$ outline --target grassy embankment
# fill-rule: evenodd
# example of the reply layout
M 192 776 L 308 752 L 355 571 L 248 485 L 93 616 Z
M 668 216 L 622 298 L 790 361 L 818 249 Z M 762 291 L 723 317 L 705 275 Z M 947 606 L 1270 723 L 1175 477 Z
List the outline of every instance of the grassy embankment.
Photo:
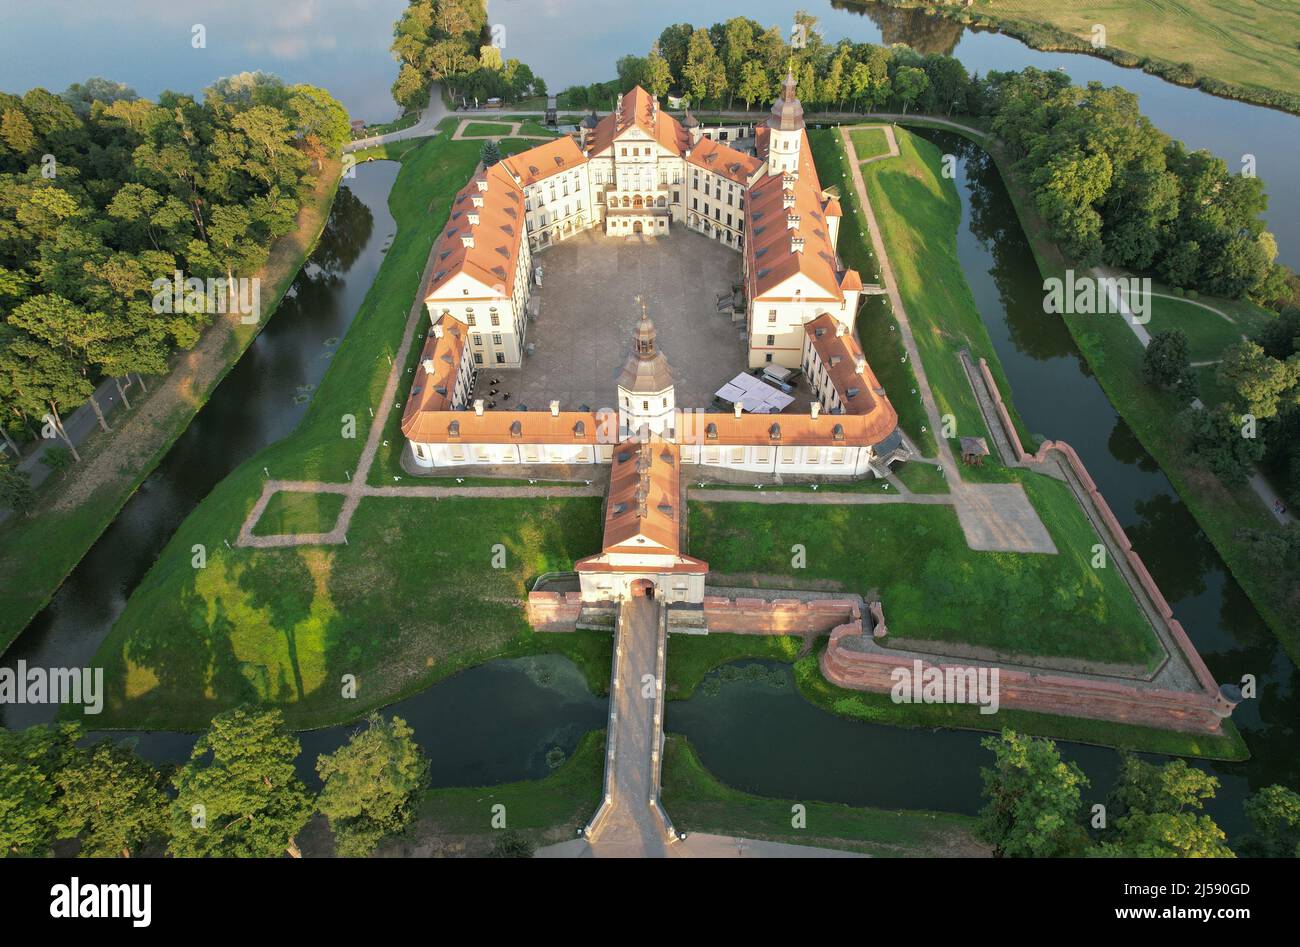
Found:
M 1082 52 L 1106 58 L 1122 66 L 1139 68 L 1180 85 L 1195 86 L 1217 95 L 1300 113 L 1300 21 L 1287 3 L 1258 0 L 1071 0 L 975 0 L 973 7 L 931 0 L 884 0 L 893 6 L 930 8 L 951 19 L 1004 32 L 1039 50 Z M 1093 46 L 1095 24 L 1105 27 L 1104 45 Z
M 880 856 L 987 855 L 987 847 L 974 836 L 975 818 L 951 813 L 879 809 L 813 801 L 771 798 L 743 792 L 723 784 L 705 768 L 689 741 L 681 735 L 669 735 L 664 752 L 662 801 L 677 828 L 689 832 L 704 832 L 858 851 Z M 806 828 L 792 827 L 792 806 L 797 802 L 806 807 Z
M 296 229 L 275 242 L 266 263 L 256 275 L 263 287 L 264 317 L 253 326 L 232 318 L 220 319 L 207 329 L 193 350 L 174 357 L 169 377 L 150 380 L 148 395 L 132 388 L 130 409 L 114 414 L 111 432 L 94 431 L 78 448 L 83 460 L 62 477 L 52 475 L 37 491 L 39 507 L 31 517 L 11 516 L 0 529 L 0 652 L 7 648 L 45 604 L 168 451 L 275 312 L 282 298 L 315 246 L 327 220 L 339 184 L 341 164 L 331 160 L 320 173 L 298 216 Z M 96 476 L 98 483 L 90 489 L 78 478 Z
M 1176 396 L 1145 383 L 1142 371 L 1143 347 L 1121 318 L 1103 319 L 1086 315 L 1066 315 L 1066 325 L 1102 389 L 1170 481 L 1231 572 L 1294 661 L 1300 661 L 1300 624 L 1294 621 L 1300 601 L 1294 577 L 1266 567 L 1252 557 L 1242 531 L 1249 529 L 1268 534 L 1280 531 L 1279 525 L 1248 484 L 1228 485 L 1205 471 L 1187 449 L 1178 418 L 1185 406 Z M 1270 316 L 1248 302 L 1201 297 L 1200 301 L 1234 315 L 1240 329 L 1210 321 L 1219 318 L 1184 301 L 1155 298 L 1152 325 L 1165 328 L 1181 317 L 1190 320 L 1182 326 L 1196 341 L 1192 350 L 1209 358 L 1219 357 L 1214 338 L 1226 345 Z M 987 137 L 962 133 L 990 152 L 1002 175 L 1043 278 L 1061 278 L 1073 264 L 1065 258 L 1036 211 L 1032 196 L 1018 179 L 998 144 Z M 1211 366 L 1197 371 L 1203 401 L 1212 404 L 1222 396 Z
M 432 240 L 446 220 L 451 198 L 470 176 L 479 156 L 476 142 L 452 142 L 446 134 L 417 143 L 399 143 L 403 167 L 389 197 L 398 234 L 298 429 L 236 469 L 186 518 L 130 600 L 93 662 L 105 667 L 109 694 L 101 724 L 108 727 L 202 728 L 214 713 L 251 699 L 281 707 L 290 726 L 307 728 L 349 720 L 473 664 L 498 656 L 557 650 L 574 658 L 598 692 L 607 680 L 611 642 L 606 634 L 536 635 L 527 627 L 519 604 L 533 576 L 564 567 L 599 548 L 599 499 L 492 501 L 369 498 L 360 503 L 345 546 L 278 549 L 226 549 L 262 489 L 264 466 L 276 477 L 344 482 L 357 461 L 402 332 Z M 357 675 L 359 698 L 345 701 L 340 693 L 343 674 Z M 209 549 L 206 569 L 192 569 L 190 549 L 197 542 Z M 506 547 L 506 567 L 491 569 L 492 545 Z M 356 417 L 356 438 L 341 437 L 341 417 Z M 527 145 L 507 141 L 507 151 Z

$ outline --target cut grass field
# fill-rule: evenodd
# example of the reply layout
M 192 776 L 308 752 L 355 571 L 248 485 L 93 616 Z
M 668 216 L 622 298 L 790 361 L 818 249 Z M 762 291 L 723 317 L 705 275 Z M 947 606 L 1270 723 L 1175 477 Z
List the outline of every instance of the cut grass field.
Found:
M 462 136 L 501 136 L 508 135 L 513 127 L 513 123 L 475 121 L 467 124 L 462 132 Z
M 341 163 L 331 161 L 317 177 L 316 185 L 298 215 L 296 229 L 273 244 L 269 258 L 258 275 L 265 292 L 266 317 L 254 326 L 231 319 L 219 320 L 207 330 L 193 350 L 176 358 L 169 376 L 150 381 L 150 393 L 142 397 L 132 394 L 132 409 L 114 416 L 112 432 L 93 432 L 80 448 L 83 460 L 64 477 L 50 477 L 38 492 L 38 512 L 28 517 L 11 516 L 0 528 L 0 653 L 6 649 L 47 602 L 168 451 L 274 313 L 284 295 L 315 246 L 326 223 L 338 187 Z
M 343 495 L 339 493 L 288 493 L 281 491 L 272 495 L 253 530 L 253 536 L 273 536 L 279 533 L 328 533 L 339 518 L 339 511 L 343 509 Z
M 1154 633 L 1116 569 L 1091 569 L 1092 548 L 1099 540 L 1065 483 L 1032 472 L 1021 472 L 1025 489 L 1060 551 L 1055 555 L 971 551 L 951 507 L 918 505 L 838 506 L 691 503 L 691 551 L 720 573 L 779 576 L 796 585 L 829 581 L 861 595 L 878 590 L 891 633 L 901 638 L 967 644 L 1003 653 L 1149 666 L 1163 654 Z M 806 568 L 792 569 L 790 547 L 801 543 L 808 552 Z
M 878 809 L 804 800 L 778 799 L 746 793 L 723 784 L 704 767 L 692 745 L 684 736 L 672 734 L 667 739 L 664 753 L 662 802 L 678 830 L 728 835 L 858 851 L 877 856 L 987 855 L 987 847 L 974 836 L 975 818 L 951 813 Z M 796 802 L 805 806 L 806 828 L 792 828 L 791 811 Z
M 606 634 L 537 635 L 527 624 L 522 606 L 528 584 L 541 573 L 563 569 L 599 548 L 600 506 L 598 499 L 512 500 L 366 498 L 356 510 L 346 546 L 227 549 L 213 541 L 248 504 L 243 481 L 228 479 L 187 519 L 130 601 L 94 660 L 105 669 L 107 700 L 97 724 L 107 727 L 198 729 L 217 713 L 248 701 L 280 707 L 290 727 L 307 728 L 350 720 L 466 668 L 497 657 L 554 651 L 568 655 L 583 669 L 594 692 L 607 682 L 612 639 Z M 192 568 L 189 550 L 195 542 L 206 542 L 210 550 L 205 569 Z M 343 675 L 356 676 L 357 699 L 342 696 Z M 505 547 L 505 568 L 492 568 L 495 545 Z
M 1226 348 L 1241 340 L 1242 334 L 1248 334 L 1257 322 L 1249 326 L 1232 322 L 1190 301 L 1160 297 L 1153 297 L 1151 301 L 1151 318 L 1145 328 L 1153 335 L 1171 329 L 1181 329 L 1188 337 L 1190 356 L 1192 362 L 1221 359 Z
M 344 482 L 356 463 L 389 368 L 388 354 L 396 352 L 430 244 L 446 218 L 452 195 L 465 183 L 477 162 L 477 145 L 441 135 L 403 148 L 403 165 L 388 200 L 399 228 L 390 250 L 298 428 L 236 469 L 186 518 L 136 590 L 96 656 L 112 692 L 100 723 L 108 727 L 191 729 L 204 726 L 213 714 L 250 699 L 282 706 L 290 726 L 306 728 L 348 720 L 473 664 L 503 655 L 555 650 L 573 657 L 599 692 L 608 678 L 610 643 L 608 635 L 537 636 L 525 625 L 521 605 L 526 580 L 599 550 L 599 500 L 501 501 L 366 498 L 357 509 L 346 546 L 290 549 L 226 549 L 261 492 L 264 466 L 276 477 Z M 342 674 L 355 674 L 362 685 L 358 700 L 340 697 Z M 490 568 L 490 547 L 499 542 L 507 548 L 506 569 Z M 206 569 L 193 569 L 191 547 L 199 542 L 210 550 Z M 285 499 L 280 516 L 311 517 L 299 500 Z M 357 419 L 356 438 L 343 438 L 339 419 L 349 413 Z M 483 549 L 468 547 L 475 536 Z
M 862 165 L 862 175 L 881 234 L 940 415 L 952 415 L 957 423 L 949 444 L 956 455 L 960 436 L 988 437 L 987 428 L 957 353 L 967 347 L 974 361 L 985 357 L 1027 450 L 1036 444 L 1016 413 L 1009 385 L 966 280 L 957 252 L 956 239 L 961 217 L 961 200 L 952 181 L 942 175 L 942 155 L 935 145 L 898 127 L 895 131 L 900 156 Z M 994 480 L 997 472 L 986 467 L 983 477 Z M 837 132 L 831 131 L 835 147 L 843 148 Z
M 864 128 L 855 130 L 850 133 L 856 155 L 859 162 L 863 162 L 889 153 L 889 144 L 884 130 L 880 128 Z
M 935 3 L 915 3 L 953 14 L 978 15 L 1039 48 L 1056 48 L 1049 30 L 1058 30 L 1078 40 L 1085 52 L 1089 49 L 1096 23 L 1105 27 L 1105 45 L 1111 50 L 1174 64 L 1189 64 L 1197 75 L 1210 77 L 1231 85 L 1300 95 L 1300 17 L 1293 5 L 1277 0 L 1075 0 L 1066 4 L 1056 0 L 975 0 L 973 7 L 962 9 Z

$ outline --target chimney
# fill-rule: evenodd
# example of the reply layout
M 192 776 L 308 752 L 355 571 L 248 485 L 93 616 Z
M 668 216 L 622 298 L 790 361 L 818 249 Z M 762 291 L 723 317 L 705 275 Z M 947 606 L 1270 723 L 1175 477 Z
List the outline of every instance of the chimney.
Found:
M 486 176 L 479 178 L 476 182 L 478 191 L 483 192 L 488 192 L 488 181 Z
M 791 236 L 791 253 L 802 253 L 804 249 L 804 238 L 800 236 Z
M 785 191 L 783 194 L 783 207 L 788 210 L 794 207 L 796 203 L 795 195 L 790 191 Z
M 478 416 L 482 416 L 484 413 L 484 399 L 474 399 L 473 405 L 474 413 Z
M 741 418 L 743 410 L 743 401 L 739 402 L 734 402 L 734 415 L 737 419 Z
M 422 366 L 427 375 L 431 375 L 435 372 L 435 362 L 431 359 L 427 358 L 422 361 Z
M 821 406 L 819 401 L 813 401 L 810 406 L 810 413 L 813 420 L 817 419 L 819 415 Z
M 466 214 L 469 225 L 474 226 L 479 226 L 480 218 L 477 209 Z
M 863 374 L 866 369 L 866 359 L 862 356 L 857 356 L 855 360 L 855 369 L 858 374 Z
M 847 326 L 843 322 L 836 320 L 836 336 L 841 337 L 845 335 L 847 331 Z
M 432 330 L 435 338 L 440 340 L 444 335 L 444 329 L 441 323 L 438 323 L 433 326 Z
M 551 415 L 554 417 L 558 417 L 560 406 L 560 402 L 557 400 L 551 400 L 549 406 Z
M 787 229 L 798 229 L 800 222 L 800 216 L 797 214 L 787 214 L 786 220 L 787 222 Z
M 462 243 L 467 248 L 472 248 L 476 245 L 472 233 L 467 233 L 462 236 Z
M 476 208 L 481 208 L 484 204 L 484 199 L 479 195 L 475 195 L 471 197 L 472 205 Z

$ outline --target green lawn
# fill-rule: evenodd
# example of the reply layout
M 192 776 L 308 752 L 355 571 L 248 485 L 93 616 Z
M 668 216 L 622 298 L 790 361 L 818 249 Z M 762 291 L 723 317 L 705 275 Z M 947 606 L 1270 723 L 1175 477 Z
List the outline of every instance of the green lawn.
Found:
M 907 504 L 872 506 L 809 506 L 691 502 L 691 554 L 707 560 L 713 572 L 787 577 L 793 585 L 828 579 L 860 595 L 878 589 L 891 633 L 902 638 L 961 643 L 1013 654 L 1076 658 L 1147 666 L 1160 656 L 1158 642 L 1121 576 L 1113 569 L 1091 569 L 1092 546 L 1099 541 L 1065 483 L 1024 471 L 1024 485 L 1059 550 L 1057 555 L 971 551 L 950 507 Z M 790 548 L 801 543 L 808 553 L 806 569 L 792 569 Z
M 950 492 L 950 487 L 945 473 L 941 473 L 936 465 L 920 462 L 908 462 L 894 466 L 894 472 L 910 491 L 921 494 L 945 494 Z M 962 474 L 965 475 L 967 468 L 963 468 Z
M 461 136 L 500 136 L 509 134 L 512 128 L 512 123 L 505 123 L 476 121 L 466 124 Z
M 688 740 L 680 735 L 668 735 L 664 756 L 662 803 L 678 829 L 690 832 L 712 833 L 861 851 L 878 856 L 914 856 L 986 853 L 986 847 L 974 837 L 975 818 L 958 814 L 854 807 L 841 804 L 765 797 L 746 793 L 723 784 L 706 769 Z M 806 828 L 792 827 L 792 807 L 797 801 L 806 807 Z
M 936 146 L 898 127 L 899 157 L 865 164 L 861 170 L 918 349 L 941 416 L 951 414 L 957 420 L 951 446 L 957 454 L 959 436 L 987 436 L 987 430 L 973 392 L 957 355 L 960 349 L 969 347 L 973 359 L 986 358 L 1026 448 L 1032 450 L 1035 442 L 1015 412 L 1009 386 L 965 278 L 956 250 L 956 235 L 960 224 L 961 204 L 953 182 L 941 174 L 942 155 Z
M 880 128 L 864 128 L 851 131 L 850 136 L 857 159 L 861 162 L 889 153 L 889 144 L 884 130 Z
M 1234 97 L 1270 101 L 1276 91 L 1300 98 L 1300 20 L 1293 5 L 1279 0 L 1071 0 L 978 0 L 968 9 L 931 2 L 914 5 L 933 7 L 957 17 L 978 16 L 1042 49 L 1077 48 L 1090 52 L 1095 23 L 1106 27 L 1104 55 L 1127 65 L 1154 59 L 1152 71 L 1185 64 L 1189 69 L 1169 76 L 1186 85 L 1203 76 L 1241 90 Z
M 305 728 L 343 721 L 417 691 L 457 671 L 496 657 L 548 651 L 564 652 L 584 669 L 594 691 L 603 690 L 609 674 L 611 637 L 597 633 L 537 634 L 526 623 L 521 603 L 532 580 L 541 573 L 570 568 L 573 560 L 599 550 L 599 499 L 513 500 L 367 498 L 361 502 L 343 546 L 255 549 L 212 545 L 212 535 L 230 527 L 242 482 L 228 479 L 187 519 L 132 598 L 93 662 L 106 668 L 107 698 L 100 726 L 198 729 L 218 712 L 249 701 L 282 707 L 289 726 Z M 189 557 L 192 543 L 209 542 L 207 568 L 193 569 Z M 358 700 L 340 695 L 344 674 L 358 679 Z M 504 547 L 505 568 L 492 568 L 495 545 Z
M 1221 359 L 1226 348 L 1239 341 L 1248 328 L 1232 322 L 1190 301 L 1160 297 L 1153 297 L 1151 301 L 1151 317 L 1145 328 L 1152 334 L 1176 328 L 1180 329 L 1188 336 L 1190 357 L 1193 362 Z
M 272 495 L 253 531 L 255 535 L 263 536 L 280 534 L 328 532 L 334 527 L 345 498 L 340 494 L 312 493 L 296 493 L 281 491 Z

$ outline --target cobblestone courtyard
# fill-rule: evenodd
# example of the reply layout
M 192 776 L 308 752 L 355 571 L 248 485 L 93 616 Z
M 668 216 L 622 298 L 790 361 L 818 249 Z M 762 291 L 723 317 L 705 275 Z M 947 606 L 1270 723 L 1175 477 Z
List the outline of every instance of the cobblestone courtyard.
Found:
M 528 327 L 527 342 L 535 347 L 518 370 L 485 365 L 480 370 L 475 396 L 496 402 L 498 410 L 525 404 L 529 410 L 546 410 L 551 399 L 558 399 L 562 410 L 576 410 L 584 404 L 593 409 L 616 405 L 616 377 L 631 348 L 631 331 L 640 314 L 639 294 L 657 328 L 658 343 L 674 373 L 678 406 L 706 408 L 719 387 L 747 367 L 744 324 L 717 310 L 717 295 L 729 292 L 741 277 L 741 256 L 734 250 L 675 223 L 669 237 L 607 237 L 596 230 L 584 232 L 535 255 L 534 264 L 544 268 L 544 281 L 538 292 L 541 315 Z

